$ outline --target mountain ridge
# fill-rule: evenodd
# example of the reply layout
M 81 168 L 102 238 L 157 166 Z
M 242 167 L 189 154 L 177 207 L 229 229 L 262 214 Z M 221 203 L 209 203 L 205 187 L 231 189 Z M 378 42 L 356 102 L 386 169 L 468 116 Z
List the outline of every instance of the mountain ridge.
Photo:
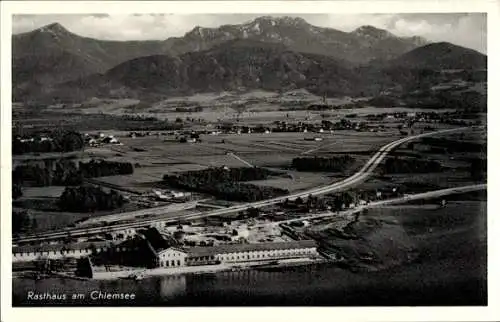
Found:
M 355 63 L 366 63 L 373 59 L 392 58 L 428 42 L 420 37 L 398 37 L 387 31 L 370 26 L 362 26 L 358 32 L 346 32 L 331 28 L 314 26 L 301 18 L 263 16 L 242 24 L 224 25 L 214 28 L 205 28 L 197 26 L 182 37 L 170 38 L 165 41 L 170 43 L 169 47 L 173 53 L 181 54 L 187 51 L 197 51 L 209 49 L 213 46 L 229 40 L 238 39 L 250 39 L 274 43 L 281 42 L 296 51 L 330 56 Z M 367 33 L 376 31 L 386 34 L 386 37 L 366 37 Z M 363 32 L 363 27 L 368 30 Z M 188 45 L 185 40 L 189 39 Z
M 149 93 L 190 92 L 213 90 L 229 90 L 241 87 L 281 90 L 280 86 L 284 88 L 305 88 L 314 92 L 327 92 L 333 95 L 348 94 L 372 89 L 391 80 L 379 71 L 383 69 L 438 69 L 444 67 L 485 68 L 486 56 L 469 49 L 446 43 L 430 44 L 418 37 L 407 37 L 412 43 L 401 42 L 401 38 L 385 30 L 366 25 L 349 32 L 313 26 L 302 18 L 262 16 L 240 25 L 224 25 L 217 28 L 196 27 L 186 33 L 183 37 L 169 38 L 163 41 L 108 41 L 78 36 L 56 22 L 32 31 L 13 36 L 13 98 L 48 95 L 65 96 L 59 88 L 82 95 L 127 95 L 127 90 L 131 91 L 131 96 Z M 351 53 L 354 48 L 358 55 L 365 55 L 362 62 Z M 424 42 L 425 46 L 415 46 L 420 42 Z M 369 82 L 361 80 L 368 75 Z M 340 51 L 334 50 L 341 47 L 346 50 Z
M 420 66 L 426 66 L 426 68 L 439 70 L 450 69 L 455 69 L 460 66 L 463 69 L 486 69 L 487 63 L 487 56 L 475 50 L 466 47 L 458 46 L 448 42 L 438 42 L 436 43 L 428 44 L 406 53 L 395 59 L 387 62 L 393 66 L 404 66 L 408 68 L 416 68 Z
M 377 95 L 386 88 L 402 85 L 407 88 L 414 88 L 425 77 L 432 77 L 433 73 L 425 72 L 430 69 L 424 64 L 417 66 L 396 64 L 357 66 L 327 56 L 297 52 L 281 44 L 274 44 L 237 39 L 204 51 L 186 53 L 182 55 L 154 55 L 136 58 L 120 64 L 100 75 L 96 75 L 63 84 L 56 90 L 46 92 L 47 96 L 72 99 L 79 93 L 79 98 L 91 97 L 138 98 L 152 97 L 163 98 L 172 95 L 188 95 L 203 92 L 237 91 L 259 89 L 271 91 L 284 91 L 298 89 L 305 89 L 317 95 L 340 96 L 354 96 Z M 484 65 L 477 65 L 475 69 L 481 69 Z M 444 46 L 438 43 L 437 47 Z M 479 57 L 476 61 L 482 62 Z
M 365 39 L 355 39 L 360 32 L 346 32 L 330 28 L 314 26 L 302 18 L 285 16 L 279 17 L 262 16 L 241 24 L 223 25 L 213 28 L 208 28 L 197 26 L 187 32 L 181 37 L 171 37 L 161 40 L 131 40 L 127 41 L 111 40 L 104 40 L 81 36 L 68 30 L 59 23 L 53 23 L 34 30 L 13 35 L 13 52 L 18 55 L 23 55 L 23 47 L 16 51 L 15 44 L 28 35 L 41 34 L 50 34 L 53 38 L 59 36 L 66 37 L 70 36 L 79 38 L 80 42 L 85 41 L 99 42 L 108 47 L 112 45 L 118 46 L 129 43 L 137 45 L 148 44 L 156 46 L 156 51 L 149 49 L 149 53 L 137 53 L 141 55 L 166 53 L 176 55 L 191 51 L 198 51 L 207 49 L 226 41 L 236 39 L 250 39 L 269 42 L 280 42 L 290 46 L 295 50 L 302 52 L 316 53 L 359 62 L 368 62 L 372 55 L 364 56 L 365 52 L 356 54 L 356 50 L 350 49 L 345 53 L 335 53 L 334 49 L 340 49 L 339 44 L 348 43 L 353 46 L 360 45 L 365 49 L 375 44 L 371 43 L 367 46 L 359 43 Z M 397 48 L 398 54 L 420 45 L 424 40 L 420 37 L 417 42 L 415 37 L 397 37 L 387 31 L 370 26 L 360 26 L 359 30 L 365 29 L 376 30 L 391 36 L 379 40 L 388 40 L 397 41 L 399 46 L 405 48 Z M 112 66 L 124 61 L 118 58 Z M 304 43 L 299 40 L 305 38 L 309 39 Z M 109 50 L 107 47 L 102 50 Z
M 360 36 L 330 28 L 324 28 L 311 25 L 302 18 L 262 16 L 242 24 L 225 25 L 215 28 L 196 27 L 186 33 L 181 37 L 172 37 L 162 40 L 129 41 L 101 40 L 78 35 L 67 29 L 59 23 L 53 23 L 28 32 L 12 35 L 13 80 L 14 90 L 17 94 L 25 94 L 35 87 L 52 87 L 58 84 L 95 74 L 101 74 L 122 63 L 138 57 L 167 54 L 174 56 L 211 49 L 229 41 L 241 39 L 284 45 L 295 51 L 329 56 L 354 64 L 365 63 L 373 59 L 391 59 L 417 46 L 414 40 L 407 40 L 393 36 L 382 38 Z

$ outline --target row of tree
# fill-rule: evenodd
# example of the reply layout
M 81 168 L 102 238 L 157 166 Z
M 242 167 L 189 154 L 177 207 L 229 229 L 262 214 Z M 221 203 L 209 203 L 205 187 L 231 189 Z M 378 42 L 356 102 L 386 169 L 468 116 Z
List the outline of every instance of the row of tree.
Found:
M 325 210 L 329 207 L 335 211 L 339 211 L 358 201 L 359 197 L 355 192 L 351 191 L 347 191 L 338 193 L 324 197 L 313 196 L 311 195 L 306 198 L 296 198 L 293 202 L 287 199 L 283 202 L 283 206 L 288 208 L 292 207 L 309 209 Z
M 300 171 L 325 171 L 340 172 L 346 170 L 355 160 L 354 158 L 348 155 L 344 155 L 339 157 L 329 157 L 331 158 L 323 157 L 297 157 L 292 160 L 292 167 Z
M 26 210 L 18 211 L 14 211 L 16 210 L 12 211 L 12 231 L 13 235 L 15 235 L 29 231 L 32 229 L 37 227 L 37 223 L 35 218 L 33 218 L 31 214 L 27 211 Z
M 21 185 L 13 182 L 12 185 L 12 198 L 15 200 L 21 197 L 22 197 L 23 193 L 23 189 Z
M 182 188 L 210 194 L 222 199 L 232 201 L 241 201 L 252 202 L 286 195 L 290 192 L 285 189 L 276 188 L 245 183 L 223 182 L 224 183 L 205 182 L 189 183 L 181 178 L 170 177 L 165 178 L 165 182 L 172 187 Z
M 212 168 L 196 171 L 188 171 L 174 176 L 188 183 L 205 182 L 215 183 L 222 182 L 240 182 L 260 180 L 264 180 L 271 176 L 277 174 L 274 172 L 263 168 L 253 167 L 230 168 L 224 167 L 220 167 L 218 168 Z M 165 175 L 164 180 L 170 176 Z
M 391 157 L 393 158 L 388 158 L 382 166 L 385 173 L 423 173 L 438 172 L 442 171 L 442 166 L 438 161 L 430 160 L 421 160 L 414 158 L 407 158 L 403 159 L 396 157 Z
M 201 112 L 203 111 L 203 107 L 201 106 L 196 106 L 194 107 L 177 107 L 175 108 L 175 112 L 182 112 L 186 113 L 197 112 Z
M 99 187 L 91 186 L 82 186 L 78 187 L 67 187 L 61 195 L 58 201 L 58 205 L 61 210 L 73 212 L 92 212 L 102 210 L 113 210 L 122 207 L 125 202 L 125 200 L 123 196 L 117 192 L 112 190 L 110 192 L 106 192 Z
M 135 114 L 129 115 L 131 114 L 127 114 L 122 116 L 122 117 L 124 120 L 137 121 L 142 121 L 147 122 L 149 121 L 156 122 L 160 120 L 156 117 L 152 116 L 144 116 Z
M 483 181 L 487 179 L 487 160 L 482 158 L 472 158 L 470 162 L 470 166 L 469 170 L 472 178 L 477 181 Z
M 65 185 L 69 186 L 73 186 L 82 184 L 84 178 L 89 178 L 105 176 L 128 174 L 132 174 L 134 170 L 132 163 L 108 161 L 91 161 L 87 163 L 79 162 L 78 167 L 74 161 L 64 160 L 59 160 L 54 163 L 46 163 L 45 165 L 35 164 L 20 165 L 15 168 L 12 173 L 12 179 L 14 183 L 20 185 L 28 183 L 35 186 Z
M 79 162 L 79 169 L 84 177 L 87 178 L 107 176 L 132 174 L 134 171 L 133 163 L 125 162 L 108 161 L 102 160 L 98 161 L 92 160 L 87 163 Z
M 32 164 L 18 165 L 12 172 L 12 181 L 19 185 L 24 185 L 29 184 L 35 186 L 67 185 L 78 185 L 82 183 L 83 177 L 81 173 L 77 168 L 74 162 L 67 160 L 60 160 L 54 164 L 42 165 L 38 164 L 30 165 Z
M 35 135 L 29 138 L 14 137 L 12 144 L 12 154 L 36 153 L 57 152 L 68 152 L 82 150 L 84 147 L 84 141 L 82 136 L 80 133 L 72 131 L 55 131 L 45 136 L 39 135 Z
M 477 152 L 486 153 L 487 149 L 487 144 L 478 142 L 473 142 L 461 140 L 455 140 L 444 138 L 435 138 L 427 137 L 422 139 L 422 143 L 427 145 L 436 147 L 445 148 L 449 153 L 462 152 Z
M 187 189 L 211 194 L 220 198 L 233 201 L 247 201 L 251 202 L 289 194 L 288 190 L 244 183 L 240 183 L 243 181 L 264 180 L 275 173 L 269 170 L 260 168 L 216 168 L 197 171 L 191 171 L 175 175 L 165 175 L 163 179 L 166 184 L 174 187 Z

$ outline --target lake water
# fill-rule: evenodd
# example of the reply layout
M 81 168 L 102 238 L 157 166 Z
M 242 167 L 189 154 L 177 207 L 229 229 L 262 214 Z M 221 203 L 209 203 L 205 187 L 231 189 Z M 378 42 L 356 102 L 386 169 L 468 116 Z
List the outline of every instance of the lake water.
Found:
M 13 306 L 82 305 L 132 306 L 302 306 L 372 306 L 425 305 L 486 305 L 487 289 L 485 266 L 474 261 L 465 261 L 460 263 L 444 260 L 425 264 L 414 264 L 378 272 L 364 273 L 353 273 L 327 264 L 321 266 L 296 268 L 282 272 L 258 271 L 224 272 L 207 275 L 171 276 L 149 278 L 139 281 L 125 280 L 103 281 L 85 281 L 54 279 L 47 279 L 36 281 L 28 279 L 13 279 Z M 135 294 L 135 300 L 94 300 L 90 299 L 92 291 Z M 48 292 L 60 295 L 66 293 L 66 300 L 28 300 L 28 292 L 40 293 Z M 71 295 L 80 293 L 85 295 L 85 299 L 72 300 Z M 98 293 L 93 293 L 92 297 L 96 297 Z

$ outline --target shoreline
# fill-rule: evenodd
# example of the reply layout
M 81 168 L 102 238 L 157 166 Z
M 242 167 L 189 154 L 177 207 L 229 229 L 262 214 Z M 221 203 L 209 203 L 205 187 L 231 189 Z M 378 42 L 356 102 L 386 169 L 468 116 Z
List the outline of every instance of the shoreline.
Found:
M 189 266 L 170 268 L 137 268 L 125 269 L 114 271 L 102 271 L 94 272 L 92 278 L 79 276 L 66 272 L 56 272 L 41 274 L 36 271 L 29 271 L 17 272 L 11 277 L 16 278 L 25 278 L 37 280 L 37 274 L 42 278 L 51 278 L 53 277 L 83 281 L 108 281 L 124 279 L 134 280 L 133 275 L 141 275 L 144 279 L 159 276 L 188 275 L 202 275 L 228 271 L 261 270 L 272 269 L 272 270 L 323 264 L 332 262 L 324 258 L 306 259 L 295 259 L 284 260 L 277 262 L 249 262 L 242 264 L 237 264 L 233 263 L 229 264 L 205 265 L 195 266 Z
M 191 275 L 208 274 L 226 271 L 238 271 L 255 269 L 274 268 L 282 268 L 300 266 L 305 266 L 315 264 L 328 262 L 327 260 L 319 258 L 317 259 L 302 259 L 297 260 L 294 259 L 278 261 L 278 263 L 268 262 L 264 263 L 260 262 L 249 262 L 241 264 L 237 264 L 233 263 L 229 264 L 205 265 L 195 266 L 189 266 L 170 268 L 151 268 L 153 269 L 140 268 L 110 272 L 94 272 L 93 277 L 88 280 L 105 280 L 128 279 L 134 280 L 129 276 L 137 274 L 141 274 L 144 278 L 148 278 L 158 276 L 185 275 L 189 274 Z

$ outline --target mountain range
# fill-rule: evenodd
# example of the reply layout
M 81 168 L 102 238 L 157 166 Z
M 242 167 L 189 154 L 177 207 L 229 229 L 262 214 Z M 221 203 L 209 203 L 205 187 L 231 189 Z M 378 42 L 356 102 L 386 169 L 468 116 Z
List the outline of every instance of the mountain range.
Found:
M 387 31 L 364 25 L 351 32 L 313 26 L 300 18 L 285 17 L 281 18 L 261 17 L 247 23 L 238 25 L 225 25 L 218 28 L 208 28 L 196 27 L 181 37 L 155 41 L 106 41 L 78 36 L 56 23 L 26 33 L 13 35 L 12 44 L 13 90 L 14 99 L 43 96 L 83 98 L 89 95 L 143 96 L 145 92 L 162 94 L 257 88 L 272 90 L 281 90 L 289 88 L 305 88 L 313 92 L 323 92 L 331 95 L 352 94 L 373 88 L 375 84 L 368 83 L 363 71 L 370 70 L 370 82 L 381 83 L 391 82 L 383 72 L 379 77 L 373 77 L 373 70 L 404 69 L 486 69 L 486 56 L 473 50 L 446 43 L 431 43 L 420 37 L 398 37 Z

